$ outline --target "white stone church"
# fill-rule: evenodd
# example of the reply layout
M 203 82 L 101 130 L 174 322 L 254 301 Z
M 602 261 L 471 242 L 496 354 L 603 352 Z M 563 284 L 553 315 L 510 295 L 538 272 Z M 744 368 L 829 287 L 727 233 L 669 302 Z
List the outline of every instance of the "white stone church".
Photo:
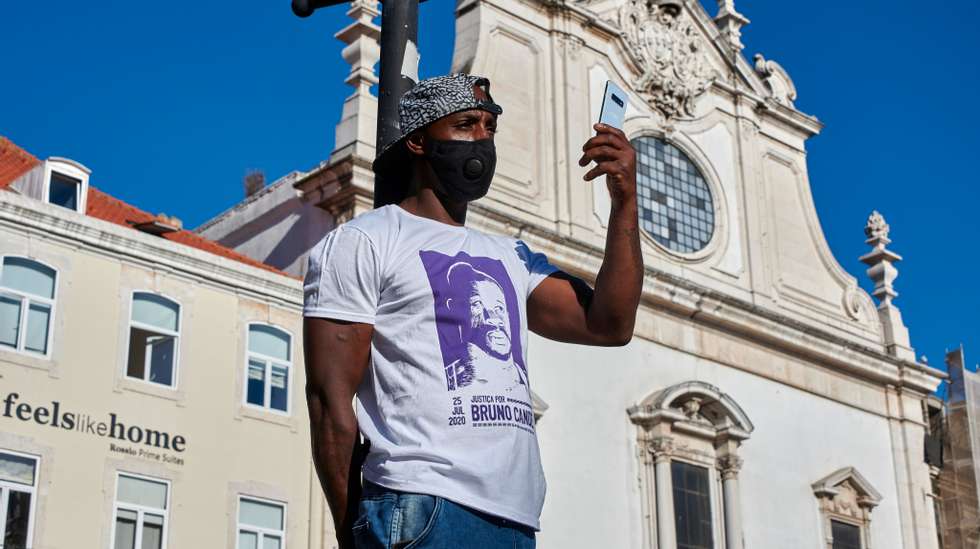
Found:
M 596 119 L 607 79 L 617 83 L 630 94 L 625 129 L 636 147 L 646 277 L 635 337 L 627 347 L 611 349 L 563 345 L 531 336 L 529 367 L 539 412 L 538 431 L 549 486 L 538 544 L 542 548 L 722 549 L 930 549 L 938 547 L 930 470 L 924 460 L 924 401 L 945 375 L 917 361 L 894 299 L 897 255 L 889 250 L 888 227 L 881 215 L 870 216 L 865 231 L 870 252 L 861 258 L 875 283 L 873 300 L 833 256 L 822 233 L 809 186 L 805 142 L 821 130 L 821 122 L 793 106 L 798 90 L 778 62 L 744 53 L 739 34 L 748 20 L 727 0 L 712 14 L 692 0 L 459 0 L 453 70 L 489 76 L 494 99 L 504 107 L 497 144 L 497 172 L 490 194 L 471 208 L 470 227 L 519 237 L 568 272 L 593 281 L 601 260 L 609 202 L 604 182 L 584 183 L 576 161 Z M 356 0 L 349 11 L 350 24 L 335 35 L 344 42 L 353 92 L 342 106 L 333 154 L 315 169 L 283 177 L 197 229 L 204 236 L 295 275 L 304 275 L 307 250 L 332 228 L 371 208 L 377 100 L 371 93 L 379 52 L 376 2 Z

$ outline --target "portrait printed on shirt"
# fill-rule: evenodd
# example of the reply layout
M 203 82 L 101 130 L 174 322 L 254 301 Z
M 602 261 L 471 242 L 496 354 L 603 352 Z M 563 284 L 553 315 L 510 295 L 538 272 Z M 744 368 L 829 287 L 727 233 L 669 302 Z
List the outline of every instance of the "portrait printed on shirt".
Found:
M 511 393 L 521 386 L 526 387 L 512 395 L 526 400 L 527 374 L 521 347 L 519 309 L 515 291 L 502 261 L 485 257 L 474 257 L 462 252 L 453 257 L 432 251 L 419 251 L 433 293 L 437 328 L 448 390 L 455 391 L 465 388 Z

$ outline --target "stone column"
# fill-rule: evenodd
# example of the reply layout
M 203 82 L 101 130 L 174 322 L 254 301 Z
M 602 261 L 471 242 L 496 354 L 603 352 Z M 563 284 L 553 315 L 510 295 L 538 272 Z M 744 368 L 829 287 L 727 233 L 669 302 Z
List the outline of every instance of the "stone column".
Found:
M 718 459 L 718 468 L 722 476 L 724 516 L 724 526 L 726 541 L 726 549 L 742 549 L 743 545 L 738 484 L 738 473 L 744 460 L 733 454 L 729 454 Z
M 676 549 L 675 517 L 674 513 L 672 487 L 671 462 L 674 446 L 672 437 L 660 436 L 651 440 L 649 448 L 654 457 L 655 463 L 656 507 L 658 549 Z

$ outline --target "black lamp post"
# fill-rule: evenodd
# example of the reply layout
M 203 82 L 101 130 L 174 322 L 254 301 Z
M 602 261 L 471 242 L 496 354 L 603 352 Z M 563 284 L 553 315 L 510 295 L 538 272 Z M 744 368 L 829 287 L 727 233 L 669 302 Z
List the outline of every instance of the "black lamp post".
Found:
M 378 118 L 376 148 L 379 153 L 388 144 L 396 140 L 400 134 L 398 119 L 398 102 L 403 93 L 412 88 L 415 84 L 417 65 L 411 65 L 411 75 L 404 74 L 406 50 L 410 41 L 417 48 L 418 6 L 421 0 L 382 0 L 381 35 L 380 45 L 381 53 L 380 61 Z M 292 0 L 292 10 L 298 17 L 307 17 L 320 8 L 345 3 L 341 0 Z M 375 207 L 397 201 L 402 190 L 388 186 L 376 176 L 374 202 Z M 412 64 L 417 64 L 417 55 L 407 61 Z

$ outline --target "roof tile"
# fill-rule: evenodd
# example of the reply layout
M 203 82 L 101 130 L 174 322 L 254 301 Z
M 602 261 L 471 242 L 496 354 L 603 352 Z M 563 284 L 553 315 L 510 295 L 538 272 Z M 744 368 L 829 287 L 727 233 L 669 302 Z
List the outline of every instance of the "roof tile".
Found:
M 0 136 L 0 189 L 6 188 L 15 180 L 41 162 L 32 155 L 19 147 L 11 141 L 5 137 Z

